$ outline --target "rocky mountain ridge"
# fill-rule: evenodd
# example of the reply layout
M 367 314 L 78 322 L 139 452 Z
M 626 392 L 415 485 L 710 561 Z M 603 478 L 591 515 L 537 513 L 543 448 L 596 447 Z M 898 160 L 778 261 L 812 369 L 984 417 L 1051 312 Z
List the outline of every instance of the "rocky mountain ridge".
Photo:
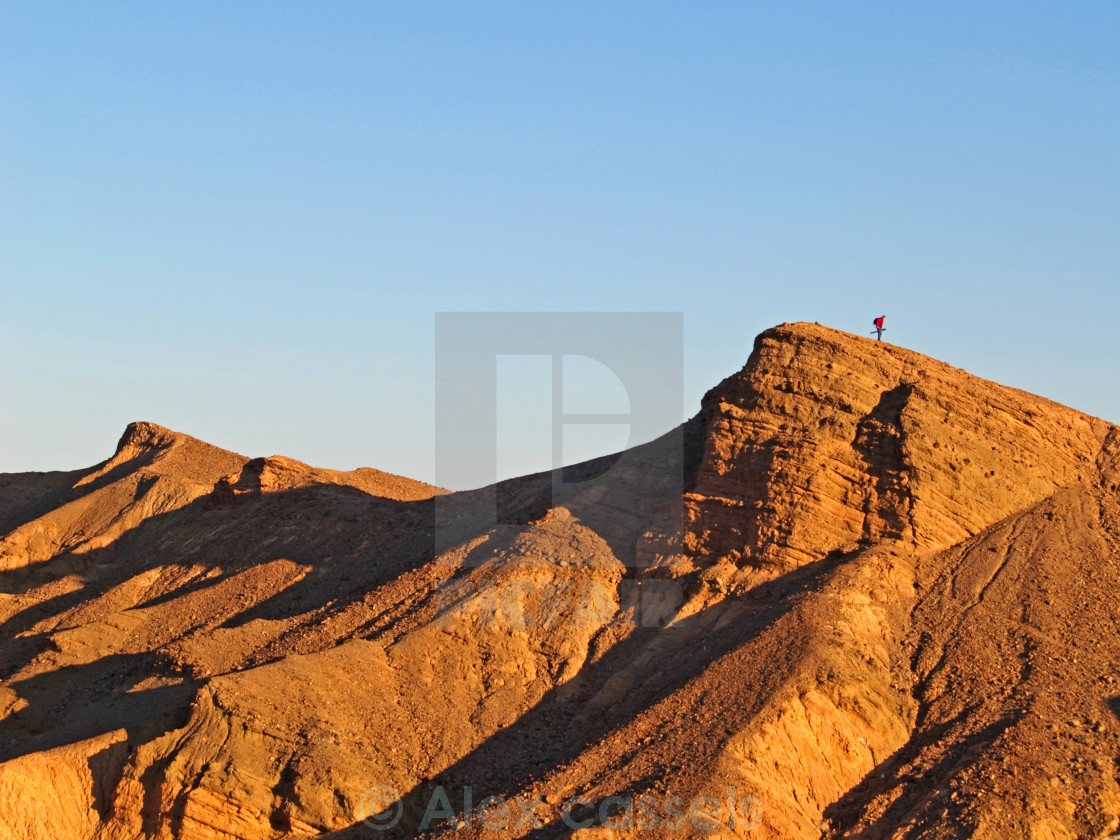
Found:
M 0 477 L 0 838 L 234 838 L 416 836 L 737 836 L 759 838 L 1104 838 L 1120 830 L 1120 618 L 1114 594 L 1120 575 L 1120 428 L 895 346 L 809 324 L 785 324 L 760 334 L 746 366 L 707 393 L 696 418 L 654 442 L 577 468 L 502 483 L 495 522 L 492 492 L 453 493 L 374 470 L 322 471 L 283 457 L 249 459 L 145 422 L 130 425 L 111 459 L 89 470 Z

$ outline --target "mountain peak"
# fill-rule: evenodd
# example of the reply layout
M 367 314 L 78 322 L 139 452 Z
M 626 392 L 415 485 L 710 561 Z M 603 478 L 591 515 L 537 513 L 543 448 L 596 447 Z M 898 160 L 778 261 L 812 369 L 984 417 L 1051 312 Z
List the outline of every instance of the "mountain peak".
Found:
M 704 395 L 700 417 L 708 426 L 705 454 L 689 501 L 694 519 L 710 523 L 707 532 L 694 534 L 696 551 L 741 562 L 798 565 L 828 553 L 883 539 L 901 540 L 917 548 L 936 550 L 957 542 L 1064 487 L 1098 479 L 1096 463 L 1109 425 L 1057 403 L 985 380 L 914 351 L 815 324 L 782 324 L 758 335 L 746 366 Z
M 127 425 L 116 447 L 115 457 L 127 451 L 136 452 L 166 448 L 185 436 L 154 423 L 147 421 L 133 421 Z

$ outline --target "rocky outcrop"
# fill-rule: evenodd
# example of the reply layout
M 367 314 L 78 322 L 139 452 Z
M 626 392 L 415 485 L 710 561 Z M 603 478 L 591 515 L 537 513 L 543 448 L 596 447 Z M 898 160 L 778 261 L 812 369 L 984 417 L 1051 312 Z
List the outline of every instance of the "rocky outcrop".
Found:
M 1094 480 L 1107 424 L 1051 402 L 980 379 L 931 358 L 813 325 L 780 325 L 760 335 L 746 367 L 705 395 L 701 414 L 709 433 L 697 480 L 686 498 L 690 552 L 716 563 L 725 557 L 740 566 L 786 568 L 880 541 L 902 541 L 917 550 L 936 550 L 948 547 L 1070 485 Z
M 115 783 L 119 778 L 127 753 L 124 731 L 115 731 L 95 738 L 31 754 L 0 764 L 0 836 L 6 840 L 56 840 L 60 838 L 91 840 L 96 837 L 103 818 L 112 806 Z
M 220 478 L 213 488 L 212 501 L 219 506 L 231 504 L 241 497 L 251 497 L 265 493 L 272 493 L 320 485 L 336 485 L 356 488 L 368 494 L 398 501 L 416 501 L 447 493 L 441 488 L 369 468 L 362 468 L 349 472 L 314 468 L 293 459 L 277 456 L 247 460 L 236 472 Z

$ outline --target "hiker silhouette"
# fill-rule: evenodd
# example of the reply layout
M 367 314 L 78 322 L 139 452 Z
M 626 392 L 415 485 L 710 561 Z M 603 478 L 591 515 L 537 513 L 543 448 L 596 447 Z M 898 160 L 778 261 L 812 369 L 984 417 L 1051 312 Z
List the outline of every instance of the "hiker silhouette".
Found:
M 882 334 L 885 330 L 884 324 L 885 316 L 880 316 L 874 320 L 873 323 L 875 330 L 877 340 L 881 340 Z

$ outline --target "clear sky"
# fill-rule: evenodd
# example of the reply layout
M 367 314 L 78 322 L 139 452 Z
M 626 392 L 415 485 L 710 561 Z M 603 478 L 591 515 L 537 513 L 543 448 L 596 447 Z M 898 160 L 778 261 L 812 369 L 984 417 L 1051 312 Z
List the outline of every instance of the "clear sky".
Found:
M 327 467 L 373 466 L 423 479 L 433 477 L 434 327 L 436 311 L 663 311 L 684 313 L 683 417 L 694 412 L 704 391 L 743 365 L 756 333 L 782 321 L 810 320 L 860 333 L 886 313 L 889 339 L 976 373 L 1120 422 L 1120 329 L 1120 5 L 1115 2 L 595 2 L 6 2 L 0 5 L 0 442 L 0 471 L 76 468 L 107 458 L 127 421 L 144 418 L 251 456 L 279 453 Z

